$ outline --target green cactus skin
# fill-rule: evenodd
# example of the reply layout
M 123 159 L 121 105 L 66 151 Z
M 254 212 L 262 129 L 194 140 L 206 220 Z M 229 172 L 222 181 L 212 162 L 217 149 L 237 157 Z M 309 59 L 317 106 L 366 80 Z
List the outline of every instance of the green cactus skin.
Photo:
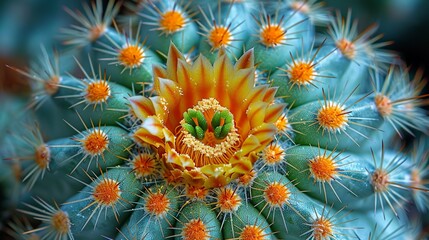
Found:
M 64 31 L 66 47 L 76 53 L 74 61 L 63 62 L 67 53 L 53 54 L 43 48 L 41 58 L 30 71 L 16 70 L 34 80 L 33 99 L 29 106 L 39 124 L 6 137 L 6 143 L 15 142 L 8 156 L 9 162 L 23 168 L 19 185 L 9 168 L 0 180 L 1 192 L 9 197 L 4 199 L 17 205 L 21 217 L 10 223 L 12 235 L 21 239 L 158 239 L 202 240 L 207 239 L 416 239 L 423 236 L 421 230 L 429 202 L 427 136 L 429 119 L 421 106 L 427 103 L 422 91 L 425 83 L 417 77 L 411 81 L 410 73 L 397 64 L 397 57 L 380 48 L 386 43 L 376 43 L 375 27 L 359 34 L 349 12 L 345 19 L 338 13 L 333 17 L 317 0 L 247 1 L 207 1 L 156 0 L 125 2 L 120 16 L 116 16 L 122 4 L 111 1 L 104 7 L 99 0 L 81 16 L 67 10 L 82 25 Z M 405 132 L 421 136 L 410 152 L 395 147 Z M 3 189 L 12 182 L 23 189 L 18 198 Z

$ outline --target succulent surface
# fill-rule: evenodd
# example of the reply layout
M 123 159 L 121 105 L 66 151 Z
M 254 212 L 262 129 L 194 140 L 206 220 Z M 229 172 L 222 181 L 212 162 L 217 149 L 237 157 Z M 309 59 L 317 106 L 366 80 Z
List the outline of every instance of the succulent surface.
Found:
M 12 234 L 18 239 L 180 239 L 193 240 L 216 239 L 416 239 L 422 236 L 422 223 L 429 204 L 427 135 L 429 120 L 422 106 L 428 103 L 422 92 L 425 83 L 419 74 L 411 74 L 395 54 L 383 49 L 388 42 L 380 42 L 373 25 L 360 33 L 350 11 L 344 18 L 339 12 L 332 15 L 317 0 L 247 1 L 188 1 L 156 0 L 142 1 L 108 2 L 105 7 L 100 0 L 83 7 L 83 12 L 66 9 L 77 23 L 61 31 L 64 50 L 53 52 L 42 47 L 41 56 L 28 70 L 15 69 L 32 80 L 33 95 L 27 111 L 31 118 L 10 137 L 8 164 L 15 166 L 14 177 L 21 179 L 18 210 L 21 215 L 10 224 Z M 398 147 L 406 136 L 421 136 L 409 150 Z M 13 177 L 11 172 L 1 183 L 5 186 Z

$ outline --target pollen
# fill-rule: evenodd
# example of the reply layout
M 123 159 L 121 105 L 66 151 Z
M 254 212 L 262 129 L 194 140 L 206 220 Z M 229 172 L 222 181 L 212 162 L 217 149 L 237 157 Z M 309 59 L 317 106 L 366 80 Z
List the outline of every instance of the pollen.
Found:
M 287 116 L 286 118 L 286 114 L 282 114 L 279 118 L 275 123 L 275 125 L 279 132 L 286 132 L 289 128 L 289 122 Z
M 157 193 L 152 193 L 147 197 L 145 206 L 145 210 L 149 213 L 156 216 L 165 216 L 167 213 L 169 209 L 170 204 L 170 200 L 168 198 L 164 193 L 159 192 Z
M 312 227 L 313 232 L 312 234 L 315 240 L 318 240 L 331 239 L 331 237 L 333 237 L 332 223 L 329 220 L 322 217 L 317 219 L 313 222 Z
M 160 19 L 159 22 L 160 26 L 164 31 L 168 33 L 172 33 L 178 31 L 184 27 L 185 23 L 185 19 L 183 15 L 183 14 L 175 10 L 171 10 L 162 14 Z
M 261 240 L 265 239 L 263 230 L 261 227 L 254 225 L 246 225 L 242 230 L 242 231 L 239 237 L 240 240 Z
M 383 117 L 386 116 L 388 116 L 392 114 L 393 108 L 391 100 L 386 96 L 381 94 L 377 94 L 379 95 L 376 95 L 374 100 L 378 111 Z
M 388 191 L 389 185 L 389 176 L 387 172 L 385 170 L 381 169 L 376 169 L 372 175 L 371 177 L 371 181 L 375 192 L 384 192 Z
M 223 47 L 229 44 L 232 40 L 232 35 L 228 28 L 223 26 L 214 26 L 214 27 L 210 32 L 208 38 L 210 45 L 214 48 L 218 48 Z
M 94 103 L 94 104 L 106 102 L 108 98 L 109 98 L 111 93 L 110 88 L 107 82 L 103 80 L 99 80 L 89 83 L 86 89 L 86 93 L 85 97 L 88 102 L 90 103 Z
M 311 62 L 297 62 L 292 65 L 288 71 L 290 80 L 293 84 L 295 84 L 299 86 L 304 85 L 306 85 L 310 83 L 314 80 L 315 72 Z
M 197 167 L 200 167 L 211 164 L 224 164 L 228 163 L 233 154 L 238 151 L 241 142 L 240 137 L 236 128 L 233 125 L 226 137 L 219 139 L 214 136 L 214 130 L 210 124 L 205 134 L 203 139 L 199 140 L 182 127 L 179 127 L 177 131 L 176 145 L 182 154 L 187 154 L 194 162 Z M 222 107 L 217 100 L 211 98 L 202 100 L 192 109 L 202 113 L 207 123 L 210 123 L 214 115 L 218 111 L 223 111 L 227 108 Z
M 59 235 L 63 235 L 67 234 L 70 230 L 70 221 L 67 213 L 62 211 L 59 211 L 52 215 L 50 223 L 53 228 L 57 233 Z
M 285 156 L 285 152 L 283 148 L 277 143 L 272 143 L 262 151 L 262 159 L 269 165 L 275 165 L 281 163 Z
M 35 162 L 40 169 L 47 169 L 50 161 L 50 151 L 49 147 L 45 144 L 43 144 L 36 148 L 35 155 Z
M 115 204 L 120 198 L 121 192 L 120 187 L 118 182 L 112 179 L 104 179 L 94 187 L 93 192 L 93 196 L 96 202 L 100 204 L 110 206 Z
M 286 39 L 285 34 L 286 36 L 286 31 L 280 26 L 277 24 L 269 24 L 265 26 L 261 29 L 260 35 L 261 43 L 268 47 L 273 47 L 280 44 L 283 44 Z
M 55 94 L 58 90 L 59 86 L 60 78 L 59 76 L 53 76 L 45 82 L 44 85 L 45 92 L 50 95 L 51 95 Z
M 91 132 L 82 140 L 80 140 L 82 143 L 83 148 L 86 153 L 90 155 L 99 155 L 103 153 L 107 148 L 109 143 L 109 139 L 106 133 L 99 129 L 96 129 Z
M 220 190 L 217 196 L 217 200 L 216 205 L 220 210 L 220 211 L 225 213 L 228 212 L 228 213 L 235 212 L 241 204 L 241 199 L 239 195 L 233 190 L 229 188 L 225 188 Z
M 137 178 L 142 178 L 150 176 L 154 174 L 157 170 L 157 159 L 155 155 L 155 154 L 142 153 L 134 157 L 132 164 L 133 170 Z
M 270 184 L 269 184 L 264 191 L 264 195 L 265 199 L 270 205 L 278 207 L 282 207 L 285 203 L 286 204 L 289 199 L 290 195 L 290 191 L 289 190 L 285 185 L 278 182 L 274 182 Z
M 139 66 L 143 63 L 144 55 L 144 48 L 138 45 L 128 45 L 120 50 L 119 52 L 118 59 L 120 63 L 126 67 L 130 68 L 134 68 Z
M 206 240 L 210 239 L 208 230 L 204 222 L 200 219 L 191 219 L 190 221 L 185 224 L 182 230 L 182 238 L 185 240 Z
M 309 169 L 315 181 L 327 182 L 331 181 L 338 172 L 336 165 L 336 164 L 332 158 L 328 156 L 316 156 L 316 157 L 310 160 L 309 163 Z
M 317 116 L 317 120 L 322 127 L 328 130 L 334 131 L 344 129 L 347 124 L 348 121 L 347 112 L 344 112 L 343 108 L 339 105 L 333 102 L 329 102 L 323 106 L 319 111 Z
M 355 45 L 351 42 L 349 40 L 342 38 L 344 39 L 339 40 L 336 44 L 337 48 L 340 50 L 343 55 L 349 59 L 354 59 L 356 54 L 356 52 Z

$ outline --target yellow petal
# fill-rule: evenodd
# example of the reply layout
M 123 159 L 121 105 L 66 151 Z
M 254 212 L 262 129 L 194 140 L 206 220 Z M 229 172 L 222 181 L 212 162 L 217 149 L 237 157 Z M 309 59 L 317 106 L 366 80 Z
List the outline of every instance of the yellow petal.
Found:
M 276 133 L 277 129 L 274 124 L 270 124 L 266 123 L 252 130 L 251 132 L 253 136 L 257 137 L 260 144 L 260 148 L 256 151 L 260 151 L 261 150 L 268 144 L 273 140 L 273 137 Z
M 186 61 L 183 55 L 176 47 L 172 42 L 170 45 L 170 46 L 168 54 L 166 66 L 167 66 L 167 78 L 174 81 L 177 81 L 177 75 L 178 61 L 181 60 Z
M 152 101 L 148 98 L 141 96 L 134 96 L 129 98 L 130 103 L 132 111 L 133 111 L 137 118 L 142 119 L 142 120 L 149 116 L 155 115 L 155 110 Z
M 240 59 L 236 62 L 235 67 L 237 70 L 242 69 L 249 68 L 253 68 L 254 66 L 254 53 L 253 49 L 251 49 L 247 51 L 240 57 Z
M 250 105 L 247 111 L 247 115 L 250 125 L 251 128 L 255 128 L 259 126 L 264 123 L 265 117 L 266 111 L 265 113 L 267 106 L 268 108 L 268 103 L 262 102 L 255 102 L 251 104 Z
M 201 99 L 213 97 L 213 87 L 215 83 L 214 80 L 213 67 L 208 59 L 200 55 L 193 64 L 191 70 L 191 79 L 194 79 L 196 83 L 193 87 L 192 91 L 196 99 Z
M 229 79 L 234 75 L 233 66 L 231 62 L 227 57 L 226 55 L 221 55 L 223 56 L 218 57 L 214 63 L 213 67 L 214 69 L 214 78 L 216 83 L 214 87 L 215 96 L 218 101 L 219 101 L 221 105 L 225 106 L 229 106 L 230 105 L 230 101 L 228 93 Z
M 260 144 L 259 140 L 256 136 L 252 135 L 249 135 L 245 140 L 242 145 L 242 155 L 245 156 L 250 153 L 254 151 L 256 151 L 260 148 Z
M 286 104 L 280 103 L 275 103 L 277 104 L 272 104 L 268 106 L 266 110 L 264 122 L 269 123 L 274 123 L 279 119 L 283 112 L 286 106 Z

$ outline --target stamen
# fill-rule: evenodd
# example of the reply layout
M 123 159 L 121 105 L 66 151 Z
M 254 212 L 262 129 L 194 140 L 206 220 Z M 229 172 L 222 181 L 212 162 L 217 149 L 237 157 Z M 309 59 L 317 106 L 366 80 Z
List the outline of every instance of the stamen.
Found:
M 265 26 L 261 29 L 260 35 L 261 43 L 268 47 L 273 47 L 277 45 L 281 44 L 286 40 L 285 36 L 286 32 L 282 27 L 277 24 L 269 24 Z
M 185 240 L 208 240 L 209 238 L 209 233 L 207 228 L 204 222 L 200 219 L 191 219 L 190 221 L 185 224 L 182 230 L 182 238 Z
M 264 191 L 264 195 L 265 199 L 269 204 L 273 206 L 280 207 L 287 203 L 289 199 L 290 195 L 290 191 L 289 190 L 285 185 L 278 182 L 274 182 L 270 184 L 269 184 L 265 190 Z
M 144 57 L 144 48 L 138 45 L 130 45 L 123 48 L 119 51 L 118 59 L 120 63 L 126 67 L 130 68 L 134 68 L 139 66 L 143 63 Z
M 297 62 L 292 65 L 288 71 L 290 80 L 293 84 L 302 85 L 306 85 L 310 83 L 314 80 L 315 73 L 314 68 L 313 68 L 311 63 L 305 62 Z
M 109 98 L 111 93 L 110 88 L 107 81 L 101 80 L 100 80 L 89 83 L 86 89 L 86 92 L 85 97 L 88 102 L 94 104 L 106 102 L 108 98 Z
M 106 133 L 99 129 L 95 129 L 87 135 L 84 139 L 80 140 L 82 142 L 82 146 L 85 152 L 90 155 L 99 155 L 103 153 L 107 148 L 109 143 L 109 139 Z
M 329 238 L 333 237 L 332 223 L 329 220 L 322 217 L 317 219 L 313 222 L 312 227 L 313 232 L 312 234 L 315 240 L 331 239 Z
M 167 196 L 163 193 L 158 192 L 160 193 L 152 193 L 147 197 L 145 206 L 145 210 L 149 213 L 156 216 L 165 216 L 167 213 L 169 209 L 170 203 L 170 201 Z
M 334 161 L 331 157 L 327 156 L 316 156 L 316 157 L 310 160 L 309 163 L 309 169 L 313 177 L 316 181 L 320 181 L 324 182 L 331 181 L 338 172 Z
M 171 10 L 162 14 L 159 22 L 160 26 L 165 32 L 172 33 L 178 31 L 184 27 L 185 23 L 185 19 L 183 15 L 179 12 L 175 10 Z
M 208 38 L 210 45 L 214 48 L 219 48 L 228 45 L 232 40 L 232 35 L 228 28 L 227 28 L 223 26 L 214 26 L 214 27 L 210 32 L 208 36 Z
M 239 237 L 239 239 L 244 240 L 261 240 L 265 239 L 263 229 L 261 229 L 261 227 L 254 225 L 246 225 L 243 229 Z
M 177 134 L 176 144 L 181 154 L 187 154 L 195 161 L 195 165 L 199 167 L 210 164 L 223 164 L 228 163 L 232 155 L 238 150 L 241 143 L 238 131 L 235 127 L 232 115 L 227 109 L 221 106 L 217 100 L 212 98 L 202 100 L 194 107 L 186 112 L 180 126 L 177 130 Z
M 109 206 L 113 205 L 120 199 L 121 191 L 118 182 L 112 179 L 103 179 L 98 185 L 94 187 L 93 192 L 93 196 L 96 202 L 103 205 L 109 205 Z
M 334 102 L 328 102 L 320 109 L 317 116 L 317 120 L 322 127 L 328 130 L 334 131 L 344 129 L 347 124 L 348 120 L 347 114 L 340 105 Z

